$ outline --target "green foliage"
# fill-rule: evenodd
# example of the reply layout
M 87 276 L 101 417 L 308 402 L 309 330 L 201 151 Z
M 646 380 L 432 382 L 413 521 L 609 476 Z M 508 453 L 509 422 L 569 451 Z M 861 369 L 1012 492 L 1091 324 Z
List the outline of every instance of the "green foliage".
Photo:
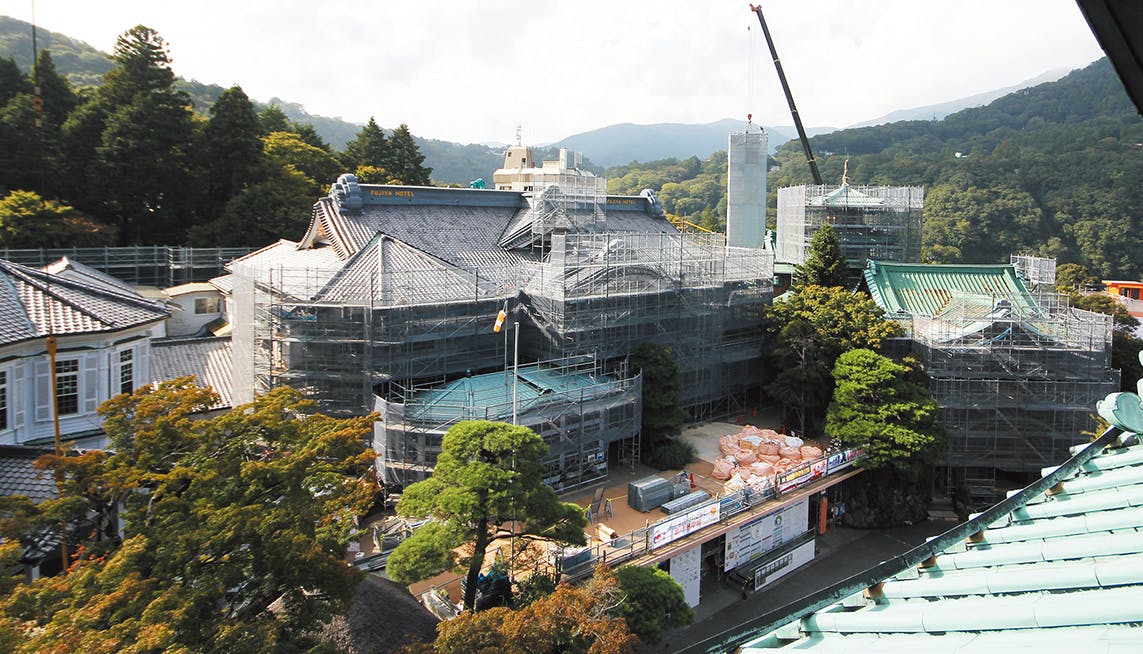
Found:
M 49 50 L 41 50 L 38 56 L 32 79 L 40 86 L 40 94 L 43 101 L 43 113 L 45 122 L 55 128 L 60 127 L 79 101 L 67 80 L 58 73 Z
M 686 603 L 682 587 L 666 572 L 656 567 L 624 566 L 617 569 L 615 573 L 624 598 L 620 610 L 631 631 L 645 643 L 657 644 L 666 630 L 691 624 L 695 618 L 694 610 Z
M 861 348 L 849 351 L 839 356 L 833 369 L 835 388 L 827 416 L 825 430 L 827 437 L 845 447 L 865 448 L 866 454 L 863 465 L 870 469 L 894 468 L 903 471 L 935 462 L 944 444 L 943 430 L 938 421 L 938 409 L 927 388 L 909 379 L 910 365 L 897 363 L 868 349 Z
M 796 287 L 811 285 L 826 287 L 845 287 L 850 286 L 851 277 L 840 239 L 835 229 L 830 224 L 823 224 L 813 236 L 804 264 L 800 265 L 795 272 L 793 282 Z
M 664 470 L 679 470 L 696 460 L 698 456 L 696 448 L 691 443 L 675 438 L 669 438 L 657 445 L 649 462 L 652 466 Z
M 315 195 L 325 192 L 343 171 L 342 165 L 334 156 L 318 147 L 305 142 L 299 135 L 291 132 L 273 132 L 263 138 L 264 150 L 269 159 L 283 166 L 291 167 L 305 176 L 308 180 Z
M 201 131 L 198 152 L 198 169 L 202 175 L 201 192 L 203 196 L 200 206 L 205 215 L 212 217 L 233 198 L 265 174 L 265 158 L 262 141 L 259 136 L 259 120 L 255 107 L 240 87 L 235 86 L 226 90 L 210 108 L 210 118 Z
M 0 248 L 54 248 L 96 246 L 110 244 L 114 239 L 114 233 L 109 229 L 85 217 L 74 208 L 52 200 L 45 200 L 35 193 L 28 191 L 12 191 L 0 201 Z
M 80 550 L 70 573 L 21 586 L 0 602 L 0 624 L 13 625 L 18 634 L 16 651 L 222 651 L 277 652 L 312 646 L 313 629 L 350 600 L 359 574 L 342 560 L 356 515 L 371 505 L 377 488 L 370 477 L 372 454 L 363 447 L 373 416 L 341 420 L 310 414 L 315 406 L 290 388 L 279 388 L 220 417 L 204 419 L 196 415 L 215 399 L 209 390 L 196 388 L 187 377 L 114 398 L 99 408 L 116 448 L 114 455 L 44 456 L 48 468 L 67 472 L 64 496 L 82 504 L 72 515 L 98 514 L 119 503 L 125 504 L 126 540 L 116 547 L 113 540 L 88 542 Z
M 304 175 L 291 167 L 274 166 L 268 169 L 265 179 L 249 186 L 226 204 L 219 218 L 211 222 L 194 226 L 188 232 L 188 242 L 204 247 L 259 247 L 276 241 L 284 236 L 301 237 L 309 225 L 311 204 L 314 196 L 314 184 Z
M 347 169 L 354 170 L 360 166 L 372 166 L 377 168 L 392 169 L 393 161 L 388 142 L 383 131 L 371 116 L 366 125 L 362 127 L 354 139 L 347 143 L 342 155 L 342 162 Z
M 452 566 L 444 566 L 457 542 L 471 543 L 471 555 L 454 561 L 467 567 L 466 607 L 472 608 L 486 549 L 497 530 L 515 529 L 515 535 L 527 534 L 575 544 L 583 544 L 585 521 L 580 507 L 562 502 L 542 480 L 542 460 L 549 450 L 542 438 L 530 429 L 492 421 L 464 421 L 453 426 L 446 434 L 432 476 L 406 488 L 397 507 L 399 515 L 432 518 L 444 527 L 421 538 L 414 536 L 402 542 L 390 557 L 397 557 L 402 576 L 423 578 Z M 433 555 L 426 551 L 433 545 L 442 550 Z M 426 562 L 442 564 L 439 568 Z
M 694 157 L 681 161 L 673 158 L 641 164 L 637 162 L 608 169 L 603 173 L 608 179 L 608 193 L 622 195 L 637 195 L 644 189 L 656 190 L 665 212 L 714 231 L 725 230 L 726 208 L 726 172 L 727 156 L 725 151 L 714 152 L 705 163 Z
M 540 599 L 549 596 L 556 590 L 558 583 L 557 574 L 550 575 L 541 570 L 537 570 L 521 580 L 517 580 L 515 584 L 516 588 L 512 595 L 512 609 L 519 610 L 525 608 Z
M 836 360 L 842 353 L 855 348 L 878 349 L 885 340 L 903 334 L 898 323 L 884 319 L 882 310 L 866 295 L 850 292 L 838 287 L 831 288 L 809 285 L 798 289 L 766 308 L 763 330 L 764 350 L 767 354 L 770 369 L 775 371 L 774 380 L 765 388 L 770 396 L 784 405 L 788 419 L 792 419 L 802 433 L 814 435 L 820 433 L 821 421 L 833 391 L 833 382 L 830 373 Z
M 39 27 L 37 31 L 37 45 L 41 51 L 50 50 L 61 72 L 73 87 L 92 86 L 99 84 L 102 77 L 113 66 L 107 56 L 84 43 Z M 0 16 L 0 54 L 12 57 L 21 70 L 27 71 L 31 69 L 33 63 L 32 32 L 30 24 L 7 16 Z
M 424 166 L 424 156 L 420 151 L 411 134 L 407 125 L 402 123 L 390 135 L 388 145 L 391 164 L 389 170 L 403 185 L 412 185 L 427 186 L 431 184 L 430 176 L 433 169 Z
M 441 572 L 455 568 L 455 563 L 452 559 L 452 550 L 460 545 L 462 536 L 440 523 L 428 522 L 401 543 L 399 547 L 391 553 L 386 562 L 386 574 L 395 581 L 406 584 L 411 584 Z
M 1099 279 L 1084 266 L 1074 263 L 1069 263 L 1056 266 L 1056 288 L 1058 292 L 1069 295 L 1078 293 L 1088 287 L 1098 283 Z
M 631 355 L 630 364 L 632 371 L 641 371 L 643 404 L 642 414 L 641 451 L 646 461 L 656 461 L 658 448 L 680 433 L 685 420 L 685 414 L 678 404 L 678 395 L 681 388 L 679 369 L 670 347 L 649 342 L 645 342 L 638 345 Z

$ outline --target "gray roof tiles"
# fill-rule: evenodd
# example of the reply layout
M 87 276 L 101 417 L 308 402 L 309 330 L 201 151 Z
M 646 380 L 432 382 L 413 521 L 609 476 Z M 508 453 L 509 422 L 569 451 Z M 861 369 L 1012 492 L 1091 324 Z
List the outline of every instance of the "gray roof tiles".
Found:
M 152 341 L 152 375 L 157 382 L 192 375 L 196 378 L 196 383 L 212 388 L 219 397 L 219 402 L 210 408 L 227 408 L 233 406 L 231 355 L 231 341 L 229 337 L 222 338 L 202 338 Z
M 110 331 L 144 325 L 164 319 L 169 315 L 160 305 L 124 288 L 118 288 L 111 284 L 85 279 L 82 274 L 61 276 L 0 260 L 0 336 L 0 345 L 8 344 L 45 336 L 51 333 L 60 335 Z
M 36 503 L 57 497 L 57 489 L 50 471 L 38 470 L 33 467 L 34 459 L 50 450 L 36 448 L 12 446 L 0 446 L 0 496 L 24 495 Z

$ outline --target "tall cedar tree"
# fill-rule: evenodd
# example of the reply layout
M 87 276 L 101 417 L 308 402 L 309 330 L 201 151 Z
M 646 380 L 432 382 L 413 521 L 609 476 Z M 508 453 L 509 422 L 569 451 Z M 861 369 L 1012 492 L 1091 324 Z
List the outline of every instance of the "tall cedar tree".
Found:
M 452 427 L 444 436 L 441 453 L 431 476 L 406 488 L 397 507 L 399 515 L 434 518 L 435 522 L 419 530 L 400 544 L 387 561 L 387 572 L 393 579 L 405 583 L 415 582 L 451 568 L 456 548 L 463 544 L 473 553 L 458 562 L 466 566 L 465 608 L 475 607 L 478 578 L 484 562 L 485 550 L 497 532 L 512 530 L 515 537 L 543 537 L 562 542 L 582 545 L 585 541 L 583 530 L 586 524 L 581 507 L 561 502 L 552 489 L 543 483 L 543 458 L 548 452 L 548 446 L 539 435 L 528 428 L 492 421 L 463 421 Z
M 33 80 L 40 88 L 40 94 L 43 101 L 43 116 L 46 124 L 58 129 L 77 105 L 78 99 L 67 79 L 59 74 L 49 50 L 42 50 L 38 55 L 33 75 Z
M 805 262 L 797 267 L 794 277 L 794 285 L 798 287 L 812 285 L 827 287 L 846 287 L 850 285 L 850 276 L 849 269 L 838 233 L 829 223 L 822 225 L 812 238 Z
M 388 145 L 392 166 L 388 171 L 405 185 L 427 186 L 431 184 L 430 176 L 433 168 L 424 166 L 424 157 L 413 138 L 406 124 L 402 123 L 390 135 Z
M 136 244 L 179 242 L 189 214 L 187 199 L 190 193 L 189 154 L 193 128 L 189 97 L 173 88 L 174 77 L 165 43 L 155 30 L 139 25 L 118 37 L 113 58 L 117 66 L 107 73 L 96 97 L 105 114 L 95 164 L 97 186 L 95 190 L 105 216 L 116 219 L 120 227 L 120 244 Z
M 359 574 L 343 562 L 344 546 L 353 530 L 354 518 L 371 504 L 377 488 L 370 476 L 371 453 L 361 445 L 373 417 L 338 420 L 312 413 L 315 406 L 290 388 L 278 388 L 224 415 L 204 420 L 200 415 L 218 398 L 185 378 L 113 398 L 99 409 L 115 448 L 114 454 L 97 451 L 62 457 L 46 455 L 36 464 L 67 474 L 61 499 L 42 502 L 37 519 L 47 527 L 62 518 L 95 517 L 96 528 L 79 549 L 69 575 L 44 578 L 17 588 L 0 600 L 0 632 L 14 633 L 13 651 L 156 652 L 228 651 L 261 652 L 305 651 L 314 645 L 312 631 L 350 599 Z M 117 545 L 113 509 L 125 505 L 125 540 Z
M 224 91 L 210 108 L 210 117 L 200 134 L 198 153 L 198 171 L 202 178 L 200 189 L 200 221 L 216 219 L 223 207 L 250 185 L 260 180 L 265 174 L 265 157 L 259 133 L 259 123 L 256 108 L 240 87 L 235 86 Z
M 641 444 L 641 455 L 644 461 L 654 460 L 656 448 L 680 433 L 685 420 L 685 414 L 678 404 L 678 396 L 681 389 L 681 382 L 678 365 L 669 346 L 643 342 L 633 352 L 630 359 L 631 370 L 639 370 L 642 374 L 643 398 Z
M 371 166 L 390 170 L 393 166 L 393 160 L 390 147 L 382 129 L 378 126 L 372 116 L 354 138 L 346 144 L 342 157 L 344 167 L 348 170 L 355 170 L 361 166 Z

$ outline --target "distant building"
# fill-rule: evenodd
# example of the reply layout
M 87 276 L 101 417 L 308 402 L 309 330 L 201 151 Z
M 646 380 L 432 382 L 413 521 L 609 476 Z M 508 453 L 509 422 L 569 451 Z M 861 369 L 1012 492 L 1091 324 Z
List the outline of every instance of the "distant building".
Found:
M 797 266 L 804 263 L 813 237 L 824 224 L 832 225 L 839 237 L 844 254 L 855 279 L 870 260 L 905 263 L 920 262 L 924 192 L 923 187 L 851 186 L 845 181 L 841 186 L 825 185 L 804 185 L 778 189 L 776 256 L 778 262 Z
M 208 282 L 193 282 L 163 289 L 163 294 L 167 299 L 167 305 L 173 312 L 167 324 L 167 335 L 172 337 L 187 336 L 203 336 L 210 335 L 210 326 L 216 322 L 219 327 L 225 320 L 220 321 L 226 314 L 225 299 L 222 292 L 215 286 Z
M 1137 281 L 1113 280 L 1105 280 L 1101 282 L 1105 287 L 1107 292 L 1115 298 L 1127 311 L 1132 316 L 1143 321 L 1143 282 Z
M 107 443 L 96 408 L 109 398 L 150 383 L 151 338 L 164 335 L 164 323 L 169 315 L 159 304 L 145 299 L 120 281 L 85 266 L 65 260 L 39 270 L 0 260 L 0 397 L 0 445 L 49 445 L 54 437 L 51 384 L 51 372 L 45 339 L 52 334 L 59 340 L 55 368 L 56 396 L 62 436 L 82 446 L 101 447 Z
M 626 357 L 645 340 L 670 346 L 682 370 L 681 404 L 697 418 L 728 411 L 762 383 L 761 354 L 756 341 L 762 309 L 771 297 L 772 257 L 767 249 L 729 248 L 723 235 L 680 234 L 667 220 L 654 194 L 606 196 L 606 181 L 576 168 L 573 154 L 537 167 L 528 148 L 510 148 L 495 181 L 498 190 L 362 185 L 346 174 L 315 204 L 312 224 L 300 241 L 282 241 L 232 262 L 234 401 L 240 404 L 277 385 L 290 384 L 317 400 L 324 411 L 339 415 L 360 415 L 380 407 L 385 414 L 374 444 L 382 476 L 391 483 L 409 483 L 427 475 L 439 449 L 439 433 L 457 418 L 486 416 L 505 418 L 504 382 L 498 398 L 479 402 L 494 377 L 519 362 L 521 371 L 514 383 L 521 424 L 546 415 L 535 427 L 550 445 L 549 477 L 571 486 L 605 470 L 608 462 L 636 458 L 639 405 L 613 399 L 639 386 Z M 509 314 L 504 332 L 493 333 L 493 322 L 501 309 Z

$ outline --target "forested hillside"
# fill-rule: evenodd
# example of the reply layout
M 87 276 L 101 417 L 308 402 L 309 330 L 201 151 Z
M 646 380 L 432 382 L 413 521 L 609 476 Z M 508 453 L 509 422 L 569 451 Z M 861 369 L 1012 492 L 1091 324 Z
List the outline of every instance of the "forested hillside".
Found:
M 1035 254 L 1083 264 L 1103 278 L 1140 278 L 1143 273 L 1143 199 L 1143 124 L 1108 61 L 1104 58 L 1059 80 L 1002 97 L 987 106 L 960 111 L 940 121 L 912 121 L 834 132 L 810 138 L 826 183 L 840 183 L 844 160 L 848 159 L 851 184 L 926 186 L 924 252 L 927 261 L 950 263 L 1006 262 L 1010 253 Z M 715 163 L 725 162 L 725 153 L 715 153 L 710 165 L 669 160 L 609 169 L 610 188 L 616 192 L 637 192 L 639 185 L 661 191 L 666 211 L 706 226 L 711 215 L 725 221 L 725 178 L 714 180 Z M 811 182 L 799 143 L 790 141 L 774 157 L 780 168 L 771 170 L 767 184 L 772 221 L 777 188 Z
M 19 248 L 102 245 L 185 244 L 208 246 L 262 246 L 283 237 L 299 239 L 308 225 L 311 205 L 343 171 L 353 171 L 366 183 L 429 185 L 431 170 L 404 123 L 386 134 L 372 119 L 338 153 L 310 125 L 293 122 L 275 104 L 259 110 L 237 85 L 216 94 L 212 88 L 199 87 L 202 112 L 196 112 L 191 96 L 176 84 L 165 40 L 151 29 L 139 25 L 119 36 L 109 69 L 99 86 L 76 89 L 59 73 L 49 50 L 41 50 L 35 64 L 41 94 L 34 96 L 32 79 L 10 58 L 0 58 L 0 247 Z
M 426 165 L 434 170 L 433 181 L 444 184 L 465 184 L 478 177 L 488 177 L 503 162 L 502 150 L 474 144 L 467 145 L 413 136 L 414 140 L 426 157 Z M 75 89 L 101 85 L 103 77 L 113 66 L 110 56 L 86 44 L 63 35 L 39 28 L 36 33 L 39 49 L 50 51 L 57 71 Z M 253 102 L 260 111 L 275 105 L 293 123 L 311 125 L 318 136 L 333 149 L 342 150 L 362 126 L 341 119 L 310 114 L 299 104 L 272 97 L 267 103 Z M 30 72 L 32 59 L 31 24 L 5 16 L 0 16 L 0 58 L 13 58 L 19 70 Z M 196 112 L 203 116 L 225 90 L 223 86 L 175 77 L 175 87 L 188 95 Z

